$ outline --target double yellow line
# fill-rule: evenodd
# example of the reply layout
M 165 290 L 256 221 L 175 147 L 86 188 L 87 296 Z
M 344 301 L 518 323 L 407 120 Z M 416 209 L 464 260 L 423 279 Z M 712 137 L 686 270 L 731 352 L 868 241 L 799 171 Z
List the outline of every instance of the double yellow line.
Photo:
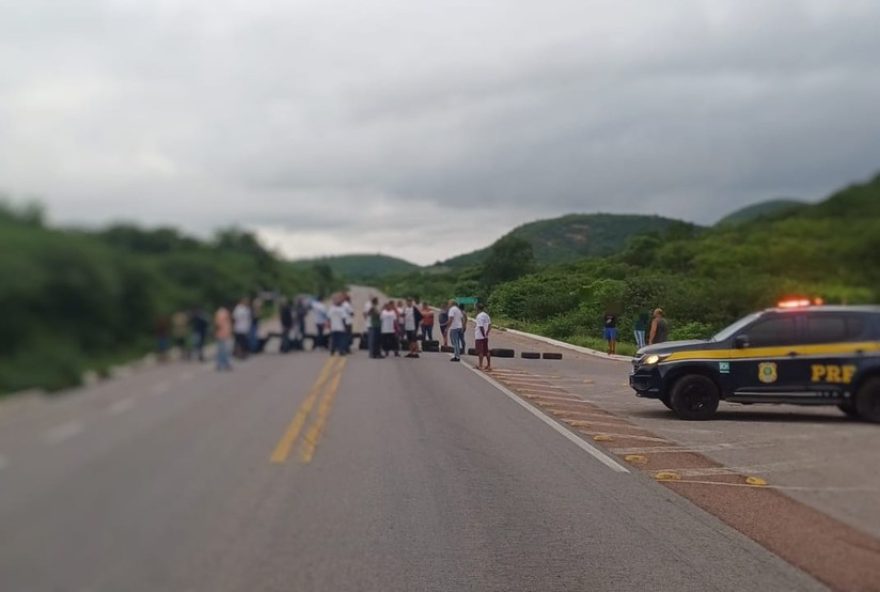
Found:
M 328 359 L 315 382 L 297 411 L 293 419 L 277 444 L 270 458 L 270 462 L 277 464 L 286 462 L 298 438 L 302 432 L 316 404 L 318 403 L 317 410 L 302 439 L 302 443 L 300 447 L 300 460 L 304 463 L 309 463 L 314 456 L 316 448 L 325 427 L 334 403 L 347 359 L 341 357 Z

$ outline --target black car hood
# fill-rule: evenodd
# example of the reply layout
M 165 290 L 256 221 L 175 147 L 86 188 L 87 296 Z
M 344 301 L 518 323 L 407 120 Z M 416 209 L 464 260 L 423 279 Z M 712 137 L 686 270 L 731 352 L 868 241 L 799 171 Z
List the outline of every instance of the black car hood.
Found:
M 706 340 L 684 340 L 680 341 L 674 341 L 651 345 L 639 349 L 636 355 L 638 357 L 647 354 L 667 354 L 680 351 L 700 348 L 705 349 L 712 349 L 717 348 L 721 345 L 717 342 Z

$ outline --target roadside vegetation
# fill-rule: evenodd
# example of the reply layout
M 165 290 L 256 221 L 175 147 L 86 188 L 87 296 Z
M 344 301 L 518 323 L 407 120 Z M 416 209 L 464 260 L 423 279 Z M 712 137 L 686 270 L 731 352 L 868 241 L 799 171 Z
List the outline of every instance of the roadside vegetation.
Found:
M 632 237 L 618 253 L 602 257 L 592 257 L 557 265 L 540 265 L 528 240 L 508 235 L 490 248 L 482 260 L 461 270 L 438 273 L 427 271 L 387 276 L 376 282 L 388 294 L 416 294 L 436 304 L 452 296 L 477 296 L 487 302 L 494 321 L 507 326 L 599 349 L 606 348 L 601 338 L 604 311 L 612 310 L 620 315 L 620 353 L 633 353 L 633 325 L 639 314 L 662 306 L 670 323 L 670 339 L 708 338 L 722 327 L 753 310 L 771 306 L 786 296 L 820 297 L 829 303 L 876 303 L 880 298 L 880 175 L 868 182 L 843 189 L 819 204 L 786 209 L 739 222 L 705 229 L 684 225 L 671 225 L 662 232 L 651 232 Z
M 262 247 L 251 234 L 235 229 L 220 230 L 211 240 L 199 240 L 169 229 L 144 230 L 124 224 L 97 231 L 48 228 L 37 206 L 14 207 L 0 203 L 0 307 L 6 314 L 0 326 L 0 394 L 31 388 L 54 390 L 78 384 L 85 370 L 104 372 L 111 366 L 154 350 L 154 326 L 157 319 L 174 311 L 201 307 L 210 315 L 216 307 L 259 290 L 277 290 L 286 294 L 328 291 L 340 285 L 330 269 L 319 266 L 295 269 Z

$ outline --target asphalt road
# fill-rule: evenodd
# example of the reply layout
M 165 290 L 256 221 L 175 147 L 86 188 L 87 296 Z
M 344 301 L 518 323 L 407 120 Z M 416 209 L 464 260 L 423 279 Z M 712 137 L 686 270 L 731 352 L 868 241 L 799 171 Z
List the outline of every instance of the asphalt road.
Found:
M 451 363 L 442 355 L 370 361 L 360 352 L 343 362 L 314 352 L 288 355 L 266 354 L 237 365 L 234 373 L 217 374 L 207 365 L 176 363 L 144 370 L 54 399 L 0 404 L 0 591 L 93 591 L 590 590 L 820 590 L 823 586 L 713 516 L 637 471 L 621 472 L 596 458 L 464 365 Z

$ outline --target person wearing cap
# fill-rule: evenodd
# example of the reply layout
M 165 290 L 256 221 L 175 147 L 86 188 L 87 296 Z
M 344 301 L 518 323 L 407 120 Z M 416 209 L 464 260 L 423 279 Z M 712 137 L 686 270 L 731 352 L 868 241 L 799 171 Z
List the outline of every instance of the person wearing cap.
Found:
M 663 310 L 660 308 L 656 308 L 653 313 L 653 318 L 651 323 L 651 327 L 648 340 L 648 344 L 651 345 L 666 342 L 668 337 L 668 329 L 667 322 L 664 316 Z

